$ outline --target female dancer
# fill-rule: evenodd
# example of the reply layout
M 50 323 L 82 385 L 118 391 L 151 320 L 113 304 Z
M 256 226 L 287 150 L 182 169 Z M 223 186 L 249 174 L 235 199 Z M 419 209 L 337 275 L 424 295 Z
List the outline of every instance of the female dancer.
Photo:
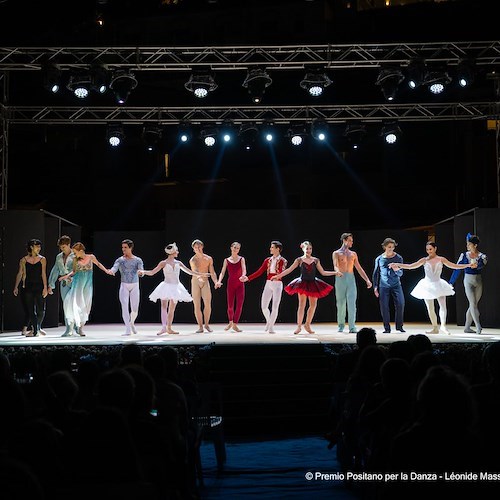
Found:
M 480 242 L 478 237 L 469 233 L 467 236 L 466 252 L 461 254 L 456 264 L 464 264 L 477 262 L 477 268 L 469 268 L 464 271 L 464 287 L 466 296 L 468 300 L 469 306 L 466 314 L 466 318 L 464 330 L 465 333 L 476 333 L 472 328 L 473 321 L 479 335 L 482 329 L 479 319 L 480 313 L 477 305 L 481 298 L 483 289 L 481 271 L 487 263 L 487 256 L 478 250 L 478 246 Z M 450 279 L 450 284 L 454 284 L 460 273 L 460 270 L 455 270 Z
M 23 332 L 27 337 L 31 337 L 41 335 L 46 335 L 46 333 L 41 327 L 45 313 L 45 299 L 48 293 L 46 270 L 46 261 L 45 257 L 40 255 L 41 247 L 41 241 L 37 239 L 32 239 L 27 242 L 27 255 L 20 260 L 13 293 L 16 297 L 19 292 L 19 286 L 22 281 L 21 298 L 23 302 L 23 308 L 27 317 L 25 320 L 26 325 L 23 326 Z M 28 325 L 31 325 L 32 330 L 28 330 Z
M 236 332 L 243 331 L 237 326 L 241 315 L 245 294 L 245 289 L 244 282 L 239 279 L 246 276 L 246 267 L 245 258 L 238 255 L 242 245 L 238 242 L 233 242 L 230 247 L 231 251 L 231 255 L 225 259 L 217 282 L 215 287 L 220 289 L 226 270 L 228 271 L 227 300 L 227 311 L 229 324 L 225 327 L 226 331 L 230 329 Z
M 333 286 L 315 277 L 317 271 L 324 276 L 342 276 L 341 272 L 324 270 L 318 258 L 312 256 L 312 244 L 308 241 L 303 241 L 300 246 L 303 252 L 303 256 L 296 258 L 293 264 L 286 270 L 272 277 L 271 280 L 278 280 L 290 273 L 295 269 L 300 266 L 301 275 L 289 283 L 284 289 L 289 295 L 298 294 L 297 327 L 293 334 L 299 334 L 301 330 L 307 300 L 309 300 L 309 306 L 304 327 L 307 332 L 311 334 L 316 333 L 311 329 L 311 325 L 317 305 L 317 300 L 327 295 L 333 290 Z
M 73 267 L 73 271 L 59 278 L 59 281 L 66 281 L 71 279 L 71 287 L 64 300 L 63 305 L 64 313 L 68 326 L 63 336 L 71 336 L 75 325 L 78 335 L 84 336 L 83 327 L 89 319 L 91 309 L 93 293 L 93 264 L 97 265 L 99 268 L 107 274 L 111 274 L 97 259 L 94 254 L 85 254 L 85 246 L 80 241 L 71 246 L 74 254 Z
M 454 295 L 454 290 L 451 285 L 441 278 L 443 266 L 453 269 L 462 269 L 470 267 L 477 267 L 477 263 L 459 264 L 454 264 L 444 257 L 438 256 L 436 243 L 429 241 L 426 245 L 426 251 L 428 255 L 411 264 L 395 263 L 390 263 L 388 267 L 396 271 L 400 269 L 414 269 L 424 266 L 425 277 L 419 281 L 415 287 L 410 293 L 415 297 L 424 300 L 426 305 L 429 317 L 433 328 L 425 333 L 434 334 L 441 332 L 451 334 L 446 327 L 447 308 L 446 305 L 446 296 Z M 434 306 L 434 299 L 437 299 L 439 306 L 439 313 L 441 324 L 439 329 Z
M 200 273 L 189 269 L 181 262 L 175 259 L 179 253 L 176 243 L 172 243 L 165 247 L 165 251 L 168 257 L 162 261 L 152 270 L 139 270 L 138 273 L 141 277 L 145 275 L 152 276 L 163 269 L 164 279 L 153 291 L 149 297 L 151 301 L 156 302 L 159 298 L 161 302 L 161 313 L 162 329 L 156 335 L 171 334 L 178 334 L 179 332 L 173 330 L 172 326 L 175 309 L 178 301 L 185 302 L 191 302 L 193 299 L 186 289 L 179 280 L 179 275 L 181 269 L 188 274 L 199 276 L 210 276 L 210 273 Z

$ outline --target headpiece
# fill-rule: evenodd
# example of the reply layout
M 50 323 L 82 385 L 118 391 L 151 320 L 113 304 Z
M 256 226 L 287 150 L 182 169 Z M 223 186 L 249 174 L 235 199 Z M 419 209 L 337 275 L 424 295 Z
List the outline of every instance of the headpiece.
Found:
M 175 242 L 171 244 L 170 244 L 165 247 L 165 252 L 169 255 L 174 254 L 172 253 L 178 252 L 178 248 Z

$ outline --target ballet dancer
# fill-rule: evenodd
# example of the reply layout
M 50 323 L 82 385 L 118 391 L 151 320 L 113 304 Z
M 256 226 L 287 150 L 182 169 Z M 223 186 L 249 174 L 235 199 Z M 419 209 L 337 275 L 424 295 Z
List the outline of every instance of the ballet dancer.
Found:
M 477 268 L 466 268 L 464 271 L 464 289 L 469 305 L 466 314 L 466 318 L 464 330 L 465 333 L 476 333 L 481 334 L 482 328 L 479 317 L 480 317 L 478 304 L 482 296 L 483 286 L 481 273 L 484 267 L 487 263 L 487 256 L 478 250 L 478 246 L 480 242 L 478 237 L 469 233 L 467 236 L 466 245 L 467 251 L 461 254 L 456 264 L 477 263 Z M 457 279 L 461 271 L 455 270 L 450 279 L 449 283 L 453 285 Z M 472 328 L 473 321 L 476 327 L 476 332 Z
M 235 332 L 243 331 L 237 326 L 241 315 L 245 294 L 244 284 L 239 278 L 246 276 L 246 267 L 245 258 L 239 255 L 241 244 L 238 242 L 233 242 L 230 247 L 231 251 L 231 255 L 225 259 L 217 282 L 215 286 L 219 289 L 222 285 L 222 280 L 227 270 L 228 274 L 227 295 L 227 306 L 228 324 L 225 328 L 226 331 L 231 329 Z
M 121 281 L 119 292 L 119 298 L 121 306 L 123 320 L 126 328 L 124 336 L 130 336 L 131 333 L 136 334 L 135 321 L 138 315 L 140 296 L 139 278 L 138 271 L 145 269 L 141 258 L 133 254 L 134 243 L 131 239 L 126 239 L 121 242 L 121 247 L 123 255 L 116 260 L 108 274 L 115 276 L 116 272 L 120 271 Z
M 175 258 L 180 254 L 178 248 L 175 242 L 165 247 L 166 259 L 159 262 L 159 263 L 153 270 L 139 270 L 137 274 L 141 277 L 145 275 L 150 276 L 154 275 L 163 269 L 164 277 L 164 281 L 157 286 L 149 296 L 150 300 L 154 302 L 161 300 L 161 314 L 162 328 L 156 335 L 173 334 L 178 334 L 179 332 L 173 330 L 172 325 L 177 302 L 191 302 L 193 299 L 179 279 L 180 269 L 190 275 L 203 276 L 209 277 L 209 273 L 200 273 L 189 269 L 180 261 Z
M 269 332 L 270 334 L 275 333 L 274 327 L 277 317 L 282 295 L 283 285 L 282 280 L 272 280 L 272 277 L 280 273 L 286 269 L 287 265 L 287 260 L 281 256 L 283 244 L 278 241 L 272 241 L 270 247 L 270 252 L 271 256 L 266 258 L 259 269 L 249 276 L 244 276 L 240 277 L 240 281 L 244 282 L 251 281 L 266 272 L 266 281 L 261 299 L 261 309 L 266 321 L 265 331 Z M 272 299 L 272 307 L 271 311 L 268 309 Z
M 300 266 L 301 276 L 291 281 L 284 289 L 290 295 L 297 294 L 298 298 L 297 327 L 293 334 L 299 334 L 302 328 L 302 324 L 307 300 L 309 301 L 309 305 L 304 328 L 307 332 L 311 334 L 315 333 L 311 327 L 312 322 L 317 305 L 317 300 L 327 295 L 333 290 L 333 286 L 315 277 L 317 271 L 324 276 L 342 276 L 342 273 L 338 271 L 328 271 L 324 270 L 318 258 L 312 256 L 312 244 L 308 241 L 303 241 L 300 246 L 303 252 L 302 256 L 295 259 L 294 263 L 287 269 L 271 278 L 273 280 L 279 280 Z
M 477 263 L 455 264 L 443 257 L 437 255 L 437 244 L 429 240 L 426 245 L 427 258 L 426 256 L 411 264 L 397 263 L 390 263 L 388 267 L 395 271 L 402 269 L 410 270 L 424 266 L 425 277 L 418 282 L 414 289 L 410 292 L 412 296 L 425 301 L 426 306 L 432 327 L 430 331 L 425 332 L 429 334 L 436 334 L 440 332 L 450 335 L 446 325 L 447 312 L 446 297 L 455 294 L 454 289 L 450 284 L 441 278 L 441 274 L 443 269 L 443 265 L 452 269 L 463 269 L 471 267 L 473 268 L 477 267 Z M 434 300 L 437 299 L 439 306 L 439 315 L 441 323 L 439 328 L 434 307 Z

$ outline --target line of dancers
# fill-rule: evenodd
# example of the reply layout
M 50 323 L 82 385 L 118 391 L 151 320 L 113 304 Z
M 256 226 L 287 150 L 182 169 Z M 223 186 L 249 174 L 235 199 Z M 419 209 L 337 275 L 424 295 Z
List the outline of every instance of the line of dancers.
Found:
M 85 336 L 84 327 L 90 316 L 93 291 L 93 265 L 112 277 L 120 273 L 119 297 L 126 336 L 137 334 L 136 321 L 139 312 L 140 296 L 139 278 L 163 272 L 163 279 L 149 296 L 150 300 L 161 303 L 161 328 L 157 335 L 178 334 L 173 327 L 175 310 L 178 302 L 193 302 L 198 333 L 213 331 L 210 325 L 212 293 L 210 279 L 215 289 L 221 288 L 227 272 L 226 292 L 228 324 L 225 331 L 241 332 L 239 324 L 245 296 L 245 284 L 265 274 L 266 280 L 261 299 L 261 310 L 266 321 L 265 332 L 274 333 L 283 289 L 288 294 L 298 296 L 297 326 L 293 334 L 300 334 L 303 328 L 308 334 L 315 334 L 312 325 L 318 299 L 325 297 L 335 290 L 337 313 L 338 331 L 343 332 L 347 323 L 349 333 L 356 333 L 356 311 L 357 289 L 354 269 L 378 298 L 385 333 L 390 333 L 390 299 L 394 302 L 396 331 L 405 332 L 403 321 L 405 301 L 400 278 L 404 271 L 424 267 L 424 276 L 410 293 L 413 297 L 424 300 L 431 324 L 430 334 L 441 333 L 449 334 L 446 324 L 447 312 L 446 297 L 454 294 L 453 285 L 461 270 L 465 270 L 464 286 L 469 303 L 464 332 L 469 333 L 482 333 L 478 306 L 482 293 L 481 273 L 487 263 L 487 256 L 478 250 L 479 237 L 467 234 L 467 249 L 454 264 L 437 253 L 437 244 L 430 241 L 426 244 L 426 256 L 411 264 L 404 264 L 402 256 L 395 252 L 397 241 L 387 237 L 382 243 L 383 253 L 376 257 L 371 281 L 361 265 L 357 254 L 352 248 L 354 241 L 352 233 L 341 234 L 341 247 L 332 253 L 333 270 L 325 270 L 317 257 L 312 256 L 312 243 L 306 240 L 299 245 L 303 253 L 288 268 L 288 262 L 282 255 L 283 244 L 277 240 L 271 242 L 268 256 L 254 273 L 247 275 L 246 260 L 240 255 L 241 243 L 233 242 L 230 247 L 230 255 L 224 259 L 220 274 L 216 274 L 212 257 L 204 253 L 204 243 L 196 238 L 192 243 L 193 254 L 188 267 L 178 259 L 179 249 L 174 242 L 165 247 L 166 258 L 150 270 L 145 270 L 142 259 L 133 254 L 134 242 L 128 238 L 121 242 L 122 254 L 108 270 L 94 255 L 87 252 L 81 241 L 71 245 L 70 236 L 61 236 L 57 243 L 60 249 L 48 278 L 46 259 L 41 254 L 41 240 L 33 239 L 27 242 L 27 255 L 21 257 L 13 294 L 21 297 L 25 315 L 22 332 L 26 336 L 46 335 L 42 325 L 45 312 L 45 298 L 52 295 L 58 281 L 63 305 L 65 328 L 62 337 Z M 184 287 L 179 278 L 181 270 L 191 276 L 191 293 Z M 444 266 L 455 269 L 449 283 L 440 277 Z M 297 269 L 301 275 L 283 287 L 282 279 Z M 317 272 L 323 276 L 335 276 L 335 287 L 317 277 Z M 435 299 L 439 305 L 439 325 L 435 309 Z

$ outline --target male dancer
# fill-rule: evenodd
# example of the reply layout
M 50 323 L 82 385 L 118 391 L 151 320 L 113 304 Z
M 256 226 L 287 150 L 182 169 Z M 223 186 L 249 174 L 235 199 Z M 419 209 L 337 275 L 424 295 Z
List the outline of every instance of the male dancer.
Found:
M 208 333 L 213 331 L 209 325 L 211 313 L 211 301 L 212 297 L 210 283 L 207 277 L 193 275 L 191 282 L 191 293 L 193 300 L 195 317 L 198 324 L 198 329 L 195 333 L 203 333 L 203 327 Z M 217 282 L 217 278 L 214 267 L 212 257 L 204 253 L 204 244 L 200 239 L 195 239 L 192 243 L 194 254 L 189 261 L 191 270 L 201 273 L 209 273 L 215 286 Z M 202 309 L 202 299 L 203 301 L 203 312 Z
M 73 261 L 75 256 L 71 248 L 71 237 L 64 235 L 58 239 L 57 244 L 61 252 L 56 256 L 55 263 L 50 273 L 48 283 L 48 294 L 52 295 L 53 291 L 60 276 L 65 276 L 73 271 Z M 65 298 L 69 291 L 71 286 L 71 280 L 60 280 L 60 294 L 63 304 Z M 71 336 L 73 332 L 65 316 L 65 331 L 62 336 L 65 337 Z M 75 332 L 73 333 L 77 334 L 77 327 L 74 325 Z
M 266 258 L 259 269 L 249 276 L 243 276 L 239 279 L 243 282 L 251 281 L 266 272 L 266 281 L 261 299 L 261 306 L 262 312 L 266 320 L 266 324 L 265 331 L 275 334 L 274 327 L 277 317 L 282 295 L 283 285 L 281 279 L 272 280 L 272 277 L 284 271 L 287 266 L 287 260 L 280 255 L 283 247 L 282 243 L 278 241 L 272 241 L 270 247 L 270 252 L 271 256 Z M 272 308 L 270 313 L 269 306 L 272 299 Z
M 383 253 L 376 258 L 372 277 L 374 289 L 373 290 L 376 297 L 379 298 L 379 304 L 384 326 L 384 333 L 390 333 L 391 330 L 390 321 L 389 299 L 392 295 L 395 311 L 395 321 L 396 329 L 401 332 L 406 332 L 403 328 L 403 316 L 405 301 L 400 279 L 403 272 L 400 270 L 395 271 L 388 265 L 392 263 L 403 263 L 403 258 L 394 251 L 397 244 L 395 240 L 391 238 L 386 238 L 382 243 Z
M 132 253 L 134 246 L 133 240 L 128 239 L 124 239 L 121 244 L 123 255 L 116 260 L 109 272 L 114 276 L 119 269 L 121 277 L 121 283 L 119 291 L 119 299 L 121 304 L 122 316 L 126 329 L 124 336 L 128 336 L 132 334 L 138 334 L 135 325 L 135 321 L 138 315 L 140 296 L 139 279 L 138 270 L 144 270 L 143 260 Z
M 336 276 L 335 281 L 335 287 L 337 311 L 338 331 L 343 332 L 345 326 L 346 314 L 346 305 L 348 315 L 349 333 L 356 333 L 357 331 L 355 324 L 356 316 L 356 308 L 357 290 L 354 272 L 354 267 L 367 284 L 367 288 L 371 288 L 372 284 L 359 262 L 358 257 L 356 252 L 351 250 L 353 243 L 353 237 L 352 233 L 342 233 L 341 238 L 342 246 L 337 250 L 332 253 L 333 266 L 335 271 L 342 273 L 342 276 Z

